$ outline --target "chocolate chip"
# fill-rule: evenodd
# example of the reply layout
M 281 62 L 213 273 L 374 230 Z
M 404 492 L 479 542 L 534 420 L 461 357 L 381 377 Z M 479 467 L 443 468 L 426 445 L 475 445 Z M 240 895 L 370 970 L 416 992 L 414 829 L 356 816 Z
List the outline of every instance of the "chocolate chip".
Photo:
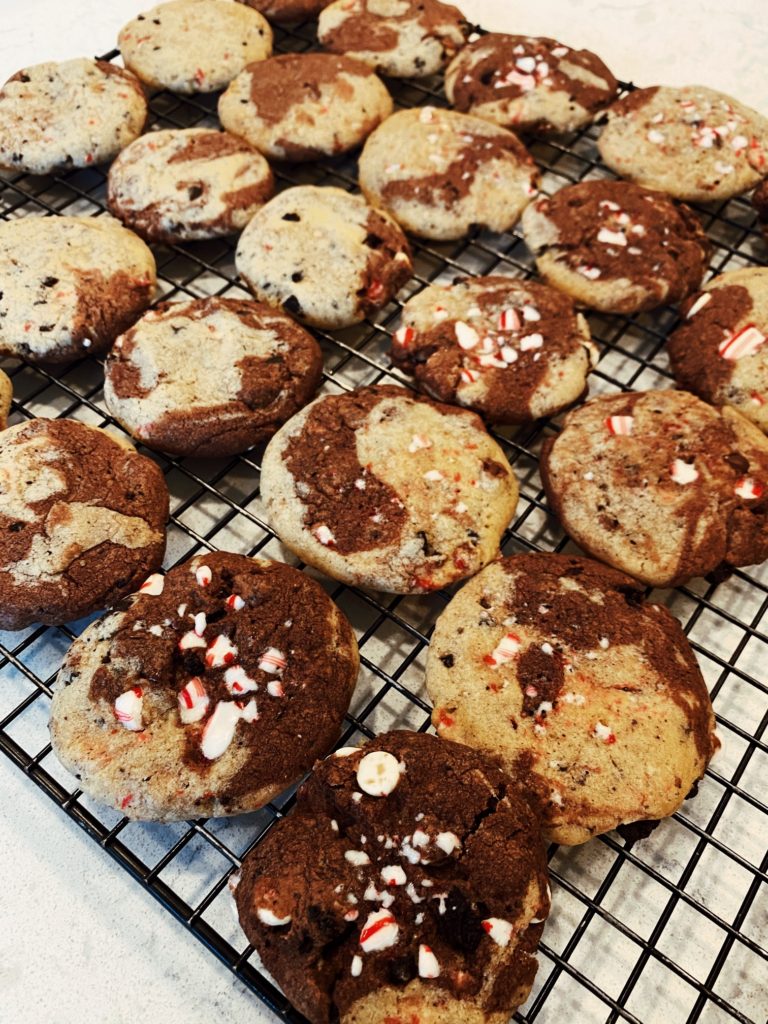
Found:
M 18 81 L 19 81 L 23 83 L 27 83 L 30 81 L 30 77 L 28 75 L 21 73 L 18 77 Z
M 740 452 L 732 452 L 724 456 L 724 461 L 738 473 L 742 474 L 749 472 L 749 462 Z
M 301 304 L 295 295 L 290 295 L 283 301 L 282 306 L 285 311 L 294 315 L 300 316 L 302 312 Z
M 421 539 L 424 554 L 428 557 L 436 553 L 435 549 L 432 545 L 426 532 L 422 531 L 418 531 L 416 535 Z
M 40 333 L 47 333 L 53 331 L 55 326 L 54 323 L 50 325 L 42 325 L 38 328 Z
M 55 286 L 59 281 L 58 277 L 48 276 L 42 281 L 42 287 L 49 288 Z
M 453 654 L 447 653 L 449 654 L 442 655 L 439 659 L 446 668 L 452 668 L 455 663 L 455 659 Z
M 203 659 L 193 650 L 183 651 L 181 659 L 184 669 L 192 676 L 197 676 L 202 675 L 205 671 L 205 665 Z
M 298 283 L 302 281 L 304 276 L 301 271 L 297 271 L 292 273 L 291 278 L 294 283 Z
M 198 186 L 191 186 L 188 190 L 188 196 L 190 200 L 194 200 L 200 197 L 203 193 L 202 187 Z
M 413 957 L 404 956 L 390 961 L 388 968 L 388 977 L 391 982 L 396 985 L 404 985 L 411 981 L 416 975 L 416 966 Z
M 455 949 L 468 953 L 474 952 L 485 935 L 480 916 L 459 888 L 453 886 L 445 900 L 445 911 L 441 915 L 437 901 L 432 901 L 431 909 L 434 916 L 434 922 L 441 937 Z
M 383 239 L 379 236 L 372 232 L 367 234 L 366 238 L 364 240 L 365 245 L 373 249 L 378 249 L 383 243 Z
M 628 823 L 619 824 L 616 830 L 628 844 L 632 844 L 637 841 L 648 838 L 660 823 L 659 820 L 653 820 L 649 819 Z
M 287 213 L 283 215 L 282 219 L 286 221 L 299 222 L 301 218 L 297 213 Z
M 23 529 L 24 524 L 21 522 L 14 522 L 8 527 L 9 531 L 14 533 L 18 532 Z
M 495 73 L 495 69 L 489 69 L 483 73 L 480 77 L 480 82 L 485 86 L 491 85 Z

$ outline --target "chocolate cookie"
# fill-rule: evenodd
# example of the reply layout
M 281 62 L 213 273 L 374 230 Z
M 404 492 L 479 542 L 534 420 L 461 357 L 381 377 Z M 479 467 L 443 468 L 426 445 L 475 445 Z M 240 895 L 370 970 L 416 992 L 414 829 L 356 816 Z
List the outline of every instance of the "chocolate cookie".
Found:
M 79 58 L 59 63 L 46 62 L 20 70 L 7 81 L 0 91 L 0 167 L 37 174 L 45 174 L 107 162 L 142 132 L 147 116 L 147 103 L 139 81 L 130 72 L 108 62 Z
M 389 92 L 368 65 L 349 57 L 319 53 L 289 53 L 250 65 L 237 76 L 219 100 L 218 111 L 221 122 L 228 130 L 245 139 L 269 157 L 279 160 L 304 161 L 324 156 L 335 156 L 358 146 L 382 120 L 391 114 L 393 106 Z
M 529 554 L 500 559 L 484 569 L 457 594 L 439 618 L 429 648 L 426 684 L 434 704 L 433 723 L 442 737 L 464 742 L 501 761 L 513 777 L 526 780 L 536 792 L 545 836 L 548 841 L 575 845 L 624 823 L 663 818 L 675 812 L 700 778 L 718 745 L 708 691 L 691 648 L 677 620 L 662 606 L 643 603 L 643 587 L 624 574 L 584 558 L 551 554 Z
M 256 298 L 281 308 L 305 323 L 332 330 L 356 323 L 384 308 L 412 274 L 411 252 L 402 231 L 389 216 L 369 206 L 361 196 L 350 194 L 338 188 L 308 186 L 289 188 L 270 201 L 255 216 L 241 236 L 236 253 L 236 268 Z
M 211 238 L 240 232 L 273 192 L 274 185 L 272 173 L 265 159 L 243 139 L 219 131 L 206 129 L 175 129 L 152 132 L 138 139 L 122 152 L 109 170 L 107 200 L 110 212 L 148 241 L 172 243 Z
M 165 524 L 168 513 L 168 493 L 162 473 L 152 461 L 137 454 L 129 444 L 79 421 L 35 419 L 7 428 L 0 437 L 0 628 L 16 630 L 37 622 L 57 624 L 73 620 L 114 603 L 160 565 L 165 547 Z
M 318 25 L 318 40 L 323 47 L 337 53 L 346 53 L 364 61 L 385 75 L 393 77 L 423 77 L 437 73 L 463 45 L 470 29 L 459 8 L 434 0 L 335 0 L 320 13 Z
M 273 23 L 281 25 L 294 23 L 317 17 L 320 12 L 331 0 L 239 0 L 248 6 L 258 11 Z
M 450 286 L 431 285 L 408 300 L 403 309 L 402 325 L 393 336 L 392 362 L 406 373 L 413 374 L 420 389 L 437 400 L 462 405 L 480 413 L 487 421 L 506 424 L 525 423 L 560 411 L 586 393 L 586 376 L 600 357 L 585 319 L 575 312 L 569 298 L 543 284 L 501 276 L 460 279 Z
M 437 404 L 390 384 L 321 397 L 282 427 L 267 447 L 262 464 L 261 494 L 277 534 L 292 551 L 333 578 L 394 593 L 423 593 L 443 587 L 474 573 L 497 555 L 501 537 L 515 510 L 518 496 L 517 481 L 502 451 L 472 412 Z
M 345 748 L 319 764 L 299 792 L 295 808 L 246 857 L 234 892 L 241 925 L 266 967 L 298 1010 L 314 1024 L 392 1022 L 437 1024 L 504 1024 L 528 995 L 537 970 L 535 953 L 550 901 L 545 855 L 536 818 L 519 786 L 492 763 L 467 747 L 418 733 L 391 732 L 360 748 Z
M 55 753 L 89 795 L 134 819 L 169 820 L 234 814 L 257 809 L 303 775 L 335 742 L 355 684 L 359 665 L 357 645 L 349 623 L 319 585 L 301 572 L 281 563 L 222 552 L 200 554 L 164 575 L 152 574 L 136 594 L 87 629 L 70 648 L 57 679 L 51 713 L 51 738 Z
M 286 315 L 256 302 L 215 297 L 158 305 L 117 340 L 105 364 L 104 396 L 108 409 L 129 433 L 149 446 L 177 456 L 219 457 L 238 453 L 269 438 L 288 419 L 313 397 L 322 375 L 322 354 L 316 340 Z
M 551 508 L 558 514 L 566 531 L 586 552 L 652 586 L 672 586 L 722 567 L 762 563 L 768 556 L 768 441 L 754 425 L 728 406 L 717 411 L 686 392 L 663 390 L 598 396 L 569 414 L 557 439 L 548 438 L 542 449 L 542 477 Z
M 119 32 L 118 43 L 126 66 L 151 88 L 168 90 L 182 94 L 207 93 L 222 89 L 248 64 L 268 57 L 272 50 L 272 30 L 262 15 L 241 3 L 223 3 L 219 0 L 172 0 L 157 6 L 128 22 Z
M 669 197 L 626 182 L 607 180 L 589 180 L 562 188 L 552 196 L 539 198 L 524 211 L 522 223 L 525 239 L 536 259 L 537 269 L 548 282 L 572 297 L 578 304 L 606 312 L 631 313 L 682 300 L 699 286 L 708 265 L 711 247 L 700 221 L 688 207 L 674 203 Z
M 757 187 L 751 197 L 752 203 L 758 215 L 758 223 L 766 239 L 768 239 L 768 179 L 764 179 Z
M 33 362 L 65 363 L 86 354 L 99 355 L 108 349 L 119 332 L 125 329 L 149 305 L 154 292 L 156 276 L 154 256 L 144 242 L 107 215 L 98 218 L 57 216 L 53 217 L 26 217 L 0 223 L 0 353 Z
M 458 53 L 446 71 L 445 88 L 447 99 L 457 110 L 471 113 L 505 127 L 518 131 L 542 133 L 573 131 L 590 123 L 598 112 L 614 100 L 618 90 L 617 80 L 599 57 L 587 50 L 576 50 L 550 38 L 491 33 L 472 41 Z
M 446 240 L 461 238 L 479 226 L 501 233 L 512 227 L 537 191 L 538 171 L 528 152 L 514 134 L 475 117 L 427 106 L 397 112 L 372 133 L 364 146 L 359 163 L 360 185 L 369 201 L 388 210 L 407 231 L 429 239 Z
M 768 174 L 768 119 L 729 96 L 702 86 L 671 87 L 657 86 L 631 92 L 612 106 L 607 113 L 608 122 L 597 143 L 603 161 L 618 174 L 648 187 L 660 189 L 679 199 L 703 202 L 726 199 L 747 191 Z
M 702 291 L 689 299 L 682 309 L 683 323 L 666 341 L 673 373 L 678 384 L 715 406 L 730 405 L 768 433 L 768 282 L 768 268 L 752 267 L 727 272 L 709 282 Z

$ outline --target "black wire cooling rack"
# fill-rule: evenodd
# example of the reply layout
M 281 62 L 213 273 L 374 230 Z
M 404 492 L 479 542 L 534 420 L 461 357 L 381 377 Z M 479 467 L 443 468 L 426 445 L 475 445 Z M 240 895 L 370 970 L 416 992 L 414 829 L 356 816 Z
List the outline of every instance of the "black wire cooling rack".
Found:
M 544 934 L 535 989 L 516 1021 L 677 1023 L 764 1022 L 768 1013 L 768 808 L 766 804 L 768 700 L 768 564 L 718 581 L 696 580 L 686 587 L 652 594 L 680 617 L 710 686 L 723 747 L 695 796 L 642 842 L 612 832 L 581 847 L 552 850 L 553 910 Z M 250 816 L 162 825 L 130 822 L 90 800 L 52 755 L 47 728 L 51 687 L 64 651 L 86 623 L 0 634 L 0 750 L 284 1021 L 303 1021 L 263 971 L 232 916 L 227 881 L 245 855 L 293 804 L 292 792 Z M 450 595 L 399 598 L 322 582 L 355 626 L 361 650 L 361 675 L 341 743 L 397 727 L 429 728 L 429 705 L 423 685 L 425 654 L 432 625 Z M 171 497 L 167 568 L 203 549 L 220 548 L 293 560 L 269 530 L 259 498 L 258 451 L 224 462 L 169 459 L 149 452 L 166 474 Z M 676 321 L 674 310 L 664 309 L 650 316 L 588 316 L 602 355 L 592 379 L 592 393 L 670 385 L 663 340 Z M 119 431 L 102 404 L 102 366 L 90 358 L 56 373 L 13 363 L 6 367 L 14 383 L 13 420 L 40 415 L 75 418 Z M 483 232 L 459 243 L 415 245 L 415 276 L 404 293 L 460 275 L 498 272 L 530 277 L 533 262 L 518 233 L 499 235 Z M 497 434 L 521 482 L 521 500 L 502 550 L 562 550 L 567 540 L 544 504 L 536 458 L 542 438 L 558 427 L 550 422 Z M 392 302 L 377 319 L 332 335 L 317 332 L 325 354 L 324 391 L 336 391 L 401 377 L 387 363 L 389 335 L 399 326 L 400 302 Z M 105 175 L 97 168 L 51 178 L 18 175 L 0 180 L 0 216 L 103 213 Z M 214 294 L 243 295 L 233 265 L 234 243 L 229 240 L 155 249 L 163 299 Z M 765 262 L 767 250 L 747 201 L 698 208 L 715 247 L 711 272 Z M 532 146 L 547 193 L 571 182 L 610 174 L 598 161 L 592 129 Z M 215 124 L 215 99 L 160 94 L 151 101 L 153 123 L 167 127 Z M 345 159 L 277 170 L 278 186 L 317 183 L 356 189 L 355 160 Z M 445 104 L 437 82 L 391 82 L 397 105 Z M 277 50 L 303 50 L 315 43 L 311 25 L 276 33 Z

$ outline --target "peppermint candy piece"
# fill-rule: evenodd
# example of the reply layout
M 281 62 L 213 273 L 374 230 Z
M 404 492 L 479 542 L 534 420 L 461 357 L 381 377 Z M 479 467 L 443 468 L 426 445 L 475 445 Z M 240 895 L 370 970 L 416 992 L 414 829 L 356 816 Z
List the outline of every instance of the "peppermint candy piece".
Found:
M 231 594 L 226 601 L 226 605 L 230 610 L 239 611 L 245 606 L 245 602 L 243 598 L 236 594 Z
M 485 663 L 495 668 L 504 663 L 508 662 L 513 659 L 520 649 L 521 643 L 520 637 L 511 632 L 506 634 L 489 655 L 486 655 L 484 659 Z
M 686 315 L 686 319 L 690 319 L 710 302 L 712 298 L 711 293 L 705 292 L 697 298 L 688 311 Z
M 363 963 L 362 959 L 359 955 L 355 954 L 352 959 L 350 968 L 350 972 L 353 977 L 357 977 L 361 975 Z
M 481 922 L 482 926 L 494 942 L 501 947 L 506 947 L 509 943 L 514 929 L 512 924 L 506 920 L 494 917 L 491 917 Z
M 434 844 L 447 855 L 449 856 L 462 845 L 459 838 L 455 833 L 448 831 L 438 833 Z
M 287 664 L 286 656 L 278 649 L 270 646 L 261 656 L 258 666 L 259 669 L 267 673 L 272 674 L 281 673 Z
M 755 500 L 760 498 L 764 491 L 764 486 L 752 477 L 743 477 L 736 484 L 734 490 L 735 494 L 739 497 L 748 500 Z
M 372 751 L 364 756 L 359 763 L 356 778 L 360 789 L 367 794 L 373 796 L 387 796 L 398 786 L 402 769 L 401 765 L 393 755 L 385 751 Z
M 733 361 L 755 354 L 768 339 L 754 324 L 748 324 L 736 333 L 725 337 L 718 347 L 719 354 L 722 358 Z
M 273 911 L 268 908 L 257 908 L 257 919 L 269 927 L 281 927 L 290 923 L 292 919 L 291 915 L 287 915 L 283 917 L 277 916 Z
M 604 227 L 598 231 L 597 240 L 602 243 L 608 245 L 615 245 L 623 247 L 627 246 L 627 240 L 623 232 L 619 231 L 614 231 Z
M 195 614 L 194 619 L 194 632 L 198 637 L 202 637 L 207 626 L 207 620 L 205 612 L 200 612 Z
M 237 724 L 241 718 L 250 722 L 255 721 L 258 717 L 255 700 L 251 699 L 245 706 L 238 702 L 230 702 L 224 701 L 217 703 L 213 713 L 204 727 L 201 742 L 201 750 L 206 760 L 215 760 L 224 754 L 233 739 Z
M 427 979 L 435 978 L 440 975 L 440 969 L 439 962 L 429 946 L 424 944 L 420 944 L 418 954 L 418 971 L 419 977 Z
M 533 333 L 521 339 L 520 346 L 521 351 L 526 351 L 542 347 L 543 343 L 543 336 L 539 333 Z
M 204 717 L 210 702 L 202 680 L 198 677 L 193 677 L 178 694 L 179 715 L 183 724 L 191 724 L 198 721 Z
M 267 683 L 267 691 L 270 696 L 275 697 L 281 697 L 285 695 L 285 691 L 282 684 L 279 680 L 273 680 Z
M 354 866 L 365 866 L 371 863 L 369 856 L 364 851 L 354 850 L 347 850 L 344 855 L 345 859 Z
M 610 434 L 618 436 L 631 436 L 633 429 L 633 417 L 628 415 L 619 416 L 615 415 L 606 418 L 605 424 Z
M 114 713 L 117 720 L 125 728 L 130 731 L 142 731 L 143 727 L 142 718 L 143 692 L 142 687 L 137 685 L 117 697 L 114 704 Z
M 515 309 L 506 309 L 499 314 L 498 321 L 498 329 L 504 331 L 516 331 L 520 329 L 521 325 L 520 317 Z M 524 316 L 525 314 L 525 306 L 524 308 Z M 532 307 L 526 307 L 530 309 Z
M 258 685 L 255 680 L 248 676 L 243 667 L 239 665 L 233 665 L 225 670 L 224 677 L 225 684 L 229 692 L 234 695 L 258 690 Z
M 408 447 L 409 453 L 414 453 L 421 449 L 428 449 L 432 447 L 432 442 L 430 438 L 423 434 L 415 434 L 412 439 Z
M 399 932 L 399 927 L 393 915 L 387 909 L 381 909 L 369 914 L 365 925 L 360 934 L 360 945 L 365 953 L 377 952 L 391 947 L 397 943 Z
M 212 579 L 212 572 L 209 566 L 205 565 L 201 565 L 196 568 L 195 573 L 197 583 L 201 586 L 205 586 L 209 585 Z
M 476 347 L 480 339 L 478 333 L 470 326 L 463 321 L 457 321 L 455 328 L 455 332 L 458 344 L 464 350 L 470 350 Z
M 384 866 L 381 871 L 381 877 L 388 886 L 398 886 L 405 885 L 407 881 L 407 877 L 402 867 L 398 865 Z
M 221 633 L 209 646 L 205 658 L 207 668 L 218 668 L 230 665 L 235 661 L 237 654 L 237 647 L 233 645 L 228 637 Z
M 616 742 L 616 737 L 612 730 L 601 721 L 596 722 L 593 731 L 594 738 L 600 739 L 604 743 L 609 745 Z
M 164 576 L 159 573 L 154 573 L 148 577 L 146 581 L 141 586 L 139 592 L 151 596 L 158 596 L 162 594 L 164 587 Z
M 334 546 L 336 542 L 335 537 L 333 533 L 326 524 L 321 524 L 311 530 L 317 540 L 322 544 L 326 546 Z
M 415 332 L 413 328 L 409 326 L 402 326 L 394 333 L 394 340 L 403 347 L 406 348 L 412 343 L 415 337 Z
M 178 643 L 179 650 L 185 650 L 195 648 L 204 648 L 208 645 L 205 640 L 193 630 L 191 630 L 184 634 L 180 639 Z
M 699 473 L 692 463 L 686 462 L 678 458 L 674 460 L 670 468 L 670 474 L 673 481 L 679 485 L 686 485 L 696 481 L 699 477 Z
M 478 372 L 468 368 L 463 368 L 460 372 L 460 378 L 462 383 L 470 384 L 476 382 L 479 378 L 479 374 Z

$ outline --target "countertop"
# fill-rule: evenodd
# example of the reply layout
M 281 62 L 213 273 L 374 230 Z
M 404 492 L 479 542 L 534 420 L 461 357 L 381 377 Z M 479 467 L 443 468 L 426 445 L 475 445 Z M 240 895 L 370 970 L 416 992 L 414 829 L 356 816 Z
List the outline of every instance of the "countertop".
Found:
M 167 1024 L 208 1024 L 212 1020 L 274 1020 L 244 987 L 5 759 L 0 764 L 0 863 L 4 874 L 0 905 L 0 1017 L 9 1024 L 126 1024 L 150 1016 Z M 768 76 L 765 71 L 768 36 L 763 5 L 754 0 L 663 2 L 576 0 L 464 0 L 461 6 L 469 18 L 490 28 L 553 36 L 565 42 L 597 51 L 621 78 L 640 84 L 700 82 L 726 91 L 768 113 Z M 135 0 L 24 0 L 1 0 L 0 76 L 3 80 L 23 64 L 109 51 L 122 22 L 149 5 Z

